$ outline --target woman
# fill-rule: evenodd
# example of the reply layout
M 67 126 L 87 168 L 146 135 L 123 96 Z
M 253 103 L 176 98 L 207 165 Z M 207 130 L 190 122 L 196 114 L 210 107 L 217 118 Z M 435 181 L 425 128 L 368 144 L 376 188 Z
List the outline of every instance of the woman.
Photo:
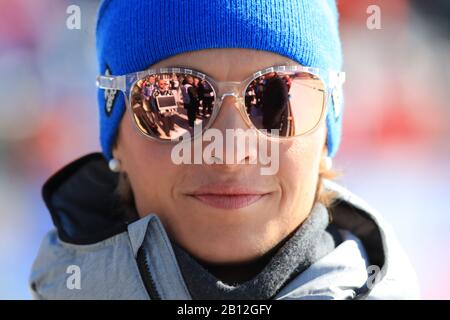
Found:
M 102 153 L 90 154 L 73 162 L 50 178 L 43 188 L 43 195 L 56 227 L 44 240 L 31 274 L 30 285 L 36 298 L 165 299 L 351 299 L 416 298 L 417 291 L 414 273 L 391 231 L 379 215 L 353 194 L 330 181 L 332 161 L 339 145 L 342 116 L 341 86 L 343 81 L 336 4 L 332 1 L 280 0 L 233 0 L 165 1 L 165 11 L 146 9 L 158 7 L 158 2 L 107 0 L 102 3 L 98 13 L 97 46 L 101 74 L 114 74 L 98 78 Z M 177 120 L 178 134 L 165 140 L 137 125 L 139 115 L 133 113 L 126 98 L 135 88 L 136 81 L 145 76 L 166 77 L 174 72 L 178 78 L 205 80 L 214 90 L 212 117 L 196 120 L 194 137 L 190 135 L 188 117 L 180 114 Z M 281 89 L 263 88 L 266 99 L 284 104 L 288 98 L 289 130 L 278 131 L 273 125 L 269 128 L 246 111 L 245 93 L 251 83 L 268 74 L 290 80 L 280 82 Z M 245 152 L 238 152 L 228 138 L 220 144 L 224 152 L 203 152 L 201 162 L 180 165 L 173 162 L 174 147 L 182 143 L 195 153 L 195 143 L 207 148 L 213 134 L 224 134 L 228 130 L 239 132 L 237 139 L 247 130 L 258 136 L 258 144 L 245 141 Z M 261 147 L 268 143 L 278 165 L 274 174 L 262 174 Z M 165 24 L 174 38 L 156 37 L 153 33 L 142 36 L 150 21 L 158 25 Z M 105 92 L 117 92 L 112 105 L 105 100 Z M 147 11 L 149 19 L 134 16 Z M 223 155 L 231 153 L 233 162 Z

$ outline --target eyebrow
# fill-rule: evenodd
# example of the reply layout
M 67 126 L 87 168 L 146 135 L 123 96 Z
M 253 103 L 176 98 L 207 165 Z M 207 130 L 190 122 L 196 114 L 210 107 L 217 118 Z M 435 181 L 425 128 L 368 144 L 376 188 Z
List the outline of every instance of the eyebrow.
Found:
M 300 63 L 288 61 L 284 61 L 283 63 L 279 63 L 271 65 L 262 66 L 254 70 L 247 74 L 246 73 L 242 79 L 224 80 L 221 81 L 245 81 L 255 73 L 264 70 L 268 68 L 282 66 L 293 66 L 298 65 L 302 66 Z M 170 65 L 162 67 L 157 67 L 160 68 L 180 68 L 191 69 L 197 71 L 206 75 L 212 78 L 217 81 L 218 77 L 210 75 L 212 74 L 212 73 L 205 71 L 201 67 L 199 68 L 191 66 L 187 64 L 172 64 L 174 65 Z

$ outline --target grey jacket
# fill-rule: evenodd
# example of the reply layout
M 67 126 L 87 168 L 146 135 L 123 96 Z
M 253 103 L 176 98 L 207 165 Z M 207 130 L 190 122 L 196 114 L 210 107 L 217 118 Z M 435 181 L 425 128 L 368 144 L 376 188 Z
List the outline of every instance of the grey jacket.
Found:
M 42 243 L 30 276 L 30 289 L 35 299 L 191 299 L 166 232 L 157 215 L 153 214 L 134 221 L 126 221 L 115 213 L 117 204 L 113 191 L 117 177 L 107 169 L 106 160 L 98 153 L 85 156 L 70 164 L 56 174 L 44 185 L 43 195 L 56 228 L 48 233 Z M 419 297 L 417 281 L 413 269 L 390 228 L 380 215 L 359 198 L 344 188 L 329 181 L 325 181 L 325 187 L 338 193 L 338 199 L 333 210 L 333 223 L 339 228 L 343 241 L 330 253 L 314 263 L 284 286 L 274 299 L 414 299 Z

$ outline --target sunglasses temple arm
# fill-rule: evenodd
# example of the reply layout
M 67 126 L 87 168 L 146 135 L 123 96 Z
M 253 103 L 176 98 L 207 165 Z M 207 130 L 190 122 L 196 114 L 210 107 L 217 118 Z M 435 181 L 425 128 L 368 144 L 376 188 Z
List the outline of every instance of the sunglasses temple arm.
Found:
M 98 88 L 103 89 L 108 89 L 125 91 L 126 89 L 126 77 L 124 76 L 98 76 L 96 80 L 96 84 Z

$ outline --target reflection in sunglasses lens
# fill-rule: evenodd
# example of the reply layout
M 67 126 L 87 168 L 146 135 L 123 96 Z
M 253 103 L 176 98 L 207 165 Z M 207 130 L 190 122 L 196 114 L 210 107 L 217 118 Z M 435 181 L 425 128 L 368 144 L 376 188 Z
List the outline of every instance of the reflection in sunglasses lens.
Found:
M 325 104 L 325 94 L 323 82 L 316 76 L 305 72 L 293 73 L 272 72 L 264 75 L 256 79 L 249 84 L 246 90 L 245 97 L 245 104 L 247 113 L 251 121 L 256 128 L 263 130 L 269 134 L 278 135 L 285 137 L 300 135 L 305 133 L 315 128 L 321 119 Z
M 194 76 L 178 73 L 172 74 L 159 74 L 151 75 L 137 81 L 132 88 L 131 93 L 131 107 L 133 116 L 136 124 L 140 131 L 148 136 L 155 137 L 162 140 L 169 140 L 181 138 L 188 132 L 191 136 L 194 130 L 194 126 L 206 125 L 212 114 L 215 99 L 215 95 L 211 84 Z
M 212 85 L 207 81 L 188 74 L 176 73 L 161 73 L 148 76 L 135 82 L 130 93 L 131 108 L 134 120 L 138 128 L 144 135 L 153 137 L 163 140 L 175 140 L 186 135 L 193 136 L 195 125 L 205 127 L 212 115 L 216 97 Z M 272 135 L 278 135 L 285 137 L 301 135 L 315 128 L 318 124 L 324 112 L 325 104 L 325 92 L 323 82 L 315 75 L 305 72 L 292 73 L 272 72 L 254 79 L 245 90 L 245 110 L 254 127 Z

